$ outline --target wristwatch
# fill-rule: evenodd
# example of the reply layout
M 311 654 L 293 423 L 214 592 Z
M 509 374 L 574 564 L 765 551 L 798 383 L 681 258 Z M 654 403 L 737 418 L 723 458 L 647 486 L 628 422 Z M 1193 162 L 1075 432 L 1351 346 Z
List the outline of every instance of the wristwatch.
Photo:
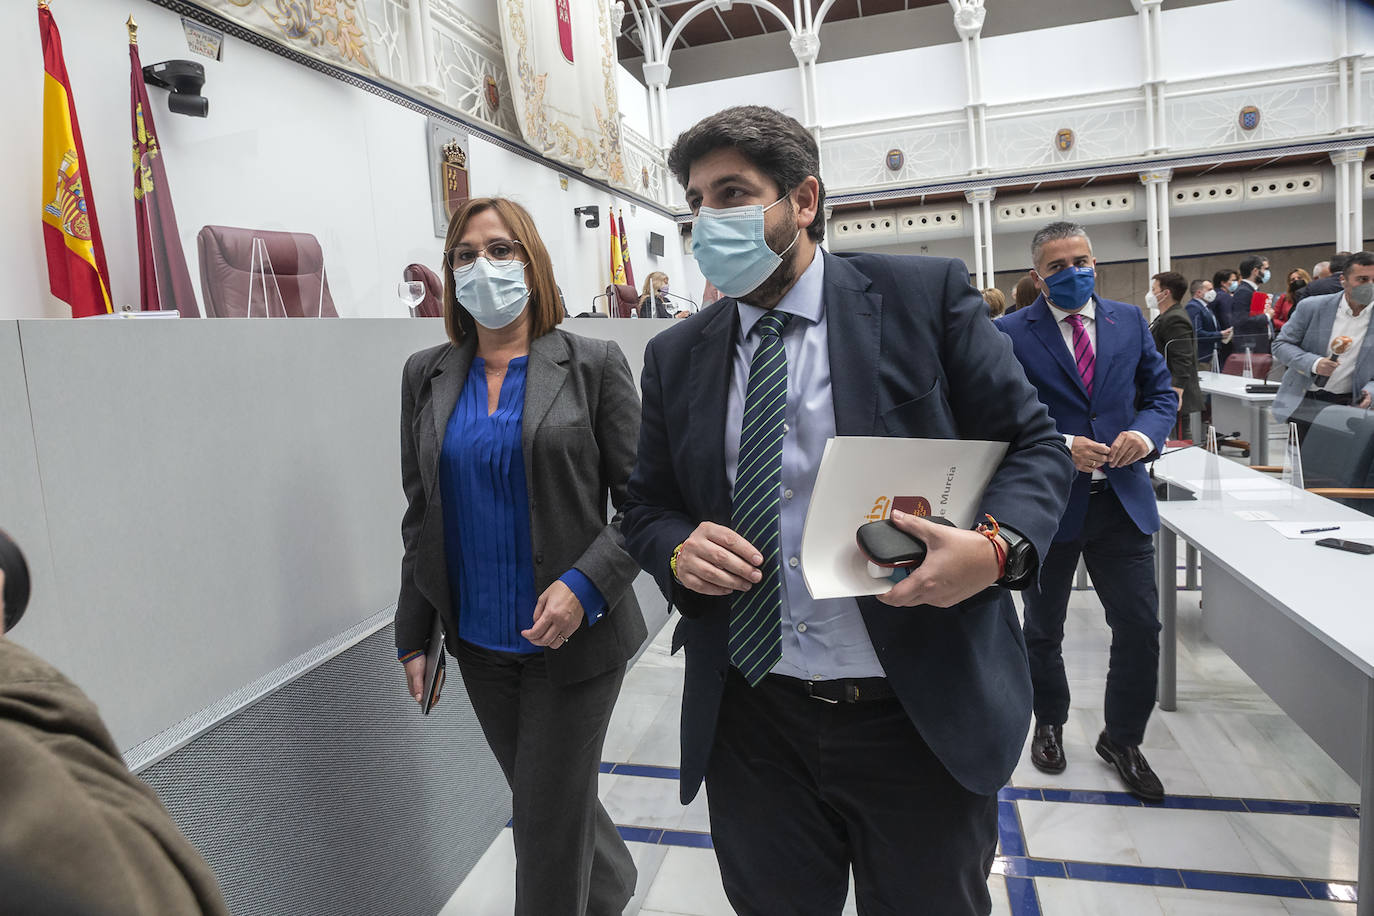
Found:
M 1022 590 L 1030 584 L 1034 577 L 1036 562 L 1036 550 L 1029 540 L 1003 523 L 999 530 L 1000 535 L 1004 538 L 1007 544 L 1007 552 L 1004 575 L 995 584 L 1011 590 Z

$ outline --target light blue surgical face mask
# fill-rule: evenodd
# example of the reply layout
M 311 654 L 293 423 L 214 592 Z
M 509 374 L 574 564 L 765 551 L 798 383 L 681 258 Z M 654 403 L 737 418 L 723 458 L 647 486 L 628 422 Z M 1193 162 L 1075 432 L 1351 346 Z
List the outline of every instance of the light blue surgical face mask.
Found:
M 1226 284 L 1227 291 L 1233 293 L 1237 290 L 1239 285 L 1239 281 L 1235 280 L 1231 280 Z
M 455 298 L 472 316 L 477 323 L 490 330 L 498 330 L 511 324 L 523 313 L 529 296 L 529 291 L 524 279 L 525 264 L 517 260 L 498 262 L 478 256 L 471 265 L 453 271 Z
M 1043 280 L 1049 291 L 1049 297 L 1055 306 L 1066 311 L 1075 312 L 1085 306 L 1093 294 L 1095 283 L 1095 269 L 1090 266 L 1068 266 Z
M 1271 276 L 1271 271 L 1268 269 L 1264 269 L 1260 277 L 1260 284 L 1266 284 L 1270 282 Z
M 747 295 L 755 290 L 774 273 L 800 236 L 800 229 L 790 245 L 781 253 L 774 252 L 765 239 L 765 212 L 789 196 L 784 195 L 768 207 L 753 205 L 719 209 L 707 207 L 700 207 L 693 226 L 693 255 L 706 278 L 726 296 L 737 298 Z

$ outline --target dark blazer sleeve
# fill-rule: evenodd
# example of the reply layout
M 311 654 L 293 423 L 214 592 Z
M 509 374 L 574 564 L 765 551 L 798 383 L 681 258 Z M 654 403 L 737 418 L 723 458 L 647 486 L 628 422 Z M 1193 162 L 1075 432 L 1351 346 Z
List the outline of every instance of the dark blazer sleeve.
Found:
M 576 561 L 575 567 L 591 581 L 612 609 L 639 573 L 638 565 L 625 551 L 621 527 L 630 475 L 634 467 L 640 420 L 640 406 L 626 357 L 615 342 L 607 340 L 600 357 L 599 384 L 593 409 L 593 429 L 600 456 L 600 474 L 617 513 Z
M 1136 417 L 1127 427 L 1143 433 L 1154 443 L 1155 453 L 1163 452 L 1168 434 L 1176 421 L 1178 409 L 1178 399 L 1172 389 L 1172 379 L 1168 368 L 1156 345 L 1143 314 L 1137 309 L 1131 308 L 1137 317 L 1140 327 L 1141 348 L 1135 369 L 1136 403 Z
M 1173 320 L 1162 320 L 1151 330 L 1157 350 L 1164 356 L 1172 387 L 1182 389 L 1187 388 L 1191 377 L 1195 370 L 1195 344 L 1191 343 L 1191 323 Z M 1187 345 L 1182 341 L 1190 341 Z
M 415 427 L 416 393 L 414 389 L 421 364 L 423 352 L 411 355 L 402 374 L 400 440 L 402 485 L 407 505 L 400 525 L 404 552 L 401 565 L 401 581 L 395 616 L 395 639 L 398 650 L 402 655 L 427 648 L 435 608 L 416 587 L 415 574 L 421 529 L 427 509 L 427 498 L 419 466 Z
M 692 592 L 680 585 L 672 575 L 669 561 L 675 548 L 690 536 L 696 525 L 686 510 L 686 504 L 673 468 L 668 436 L 667 413 L 660 373 L 659 337 L 647 345 L 641 383 L 643 402 L 637 459 L 629 484 L 624 521 L 628 550 L 654 578 L 664 596 L 686 617 L 699 616 L 720 600 Z M 685 412 L 685 398 L 677 397 L 674 404 Z
M 941 356 L 952 408 L 960 437 L 1009 442 L 1008 451 L 985 492 L 979 512 L 989 514 L 1031 541 L 1041 561 L 1045 557 L 1064 510 L 1075 472 L 1065 442 L 1013 352 L 1011 342 L 986 316 L 986 306 L 980 293 L 969 283 L 966 267 L 958 260 L 950 260 L 943 277 L 935 276 L 929 284 L 930 300 L 945 304 L 946 318 Z

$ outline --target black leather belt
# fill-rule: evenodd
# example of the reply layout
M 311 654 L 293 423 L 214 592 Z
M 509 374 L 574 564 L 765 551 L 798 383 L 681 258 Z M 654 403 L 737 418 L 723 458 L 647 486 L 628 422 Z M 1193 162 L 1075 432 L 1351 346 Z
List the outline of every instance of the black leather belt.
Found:
M 795 678 L 782 675 L 770 674 L 764 679 L 773 684 L 814 699 L 833 704 L 865 702 L 890 699 L 896 696 L 886 678 L 856 678 L 815 681 Z
M 1090 495 L 1097 495 L 1111 490 L 1110 481 L 1105 479 L 1095 479 L 1090 482 Z
M 1317 389 L 1306 392 L 1304 396 L 1313 400 L 1333 404 L 1343 404 L 1348 406 L 1352 401 L 1352 394 L 1335 394 L 1322 389 Z

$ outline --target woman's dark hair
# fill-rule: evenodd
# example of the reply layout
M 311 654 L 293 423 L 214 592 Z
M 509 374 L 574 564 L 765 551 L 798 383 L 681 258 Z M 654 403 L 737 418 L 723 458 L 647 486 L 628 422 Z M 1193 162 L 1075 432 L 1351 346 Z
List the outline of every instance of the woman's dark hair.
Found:
M 25 611 L 30 595 L 30 580 L 29 571 L 23 554 L 19 547 L 7 533 L 0 528 L 0 571 L 4 572 L 3 591 L 0 595 L 4 608 L 3 631 L 10 630 L 19 620 Z
M 797 120 L 772 108 L 751 105 L 728 108 L 704 119 L 678 136 L 668 156 L 668 166 L 684 189 L 688 186 L 691 168 L 694 163 L 718 149 L 733 148 L 774 182 L 780 194 L 790 193 L 808 177 L 815 177 L 818 184 L 817 213 L 806 232 L 813 242 L 824 240 L 825 226 L 824 210 L 825 190 L 820 177 L 819 151 L 814 136 Z

